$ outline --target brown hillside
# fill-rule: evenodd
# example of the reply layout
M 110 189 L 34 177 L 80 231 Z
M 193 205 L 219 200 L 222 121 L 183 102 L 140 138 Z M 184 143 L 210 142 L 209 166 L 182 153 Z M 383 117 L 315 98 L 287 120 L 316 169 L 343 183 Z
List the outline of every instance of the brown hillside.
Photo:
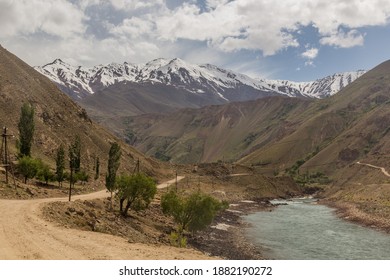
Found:
M 308 118 L 294 132 L 271 145 L 267 145 L 262 147 L 240 160 L 241 163 L 252 164 L 259 161 L 267 161 L 270 167 L 283 170 L 301 159 L 306 160 L 300 169 L 308 172 L 320 171 L 333 176 L 340 182 L 354 181 L 365 182 L 383 182 L 388 179 L 383 176 L 371 176 L 376 170 L 369 170 L 367 174 L 358 171 L 364 168 L 356 165 L 357 161 L 366 162 L 389 168 L 390 140 L 390 61 L 387 61 L 366 74 L 331 98 L 314 103 L 310 106 Z
M 312 101 L 299 99 L 280 97 L 269 97 L 249 102 L 240 102 L 219 106 L 210 106 L 199 109 L 183 109 L 167 115 L 147 115 L 125 118 L 122 123 L 124 124 L 123 133 L 127 136 L 129 141 L 146 154 L 163 159 L 181 163 L 211 162 L 220 160 L 233 161 L 257 148 L 274 142 L 290 134 L 304 120 L 299 116 L 303 115 Z
M 8 127 L 10 133 L 14 134 L 15 138 L 11 140 L 10 149 L 14 155 L 16 151 L 15 141 L 18 137 L 17 123 L 19 119 L 21 106 L 25 102 L 31 103 L 35 109 L 35 133 L 32 153 L 33 157 L 39 157 L 48 162 L 53 164 L 56 150 L 62 142 L 67 148 L 76 135 L 80 135 L 82 142 L 82 165 L 87 171 L 92 169 L 94 156 L 99 156 L 102 164 L 100 169 L 102 173 L 106 171 L 105 163 L 110 145 L 113 141 L 119 141 L 103 128 L 91 121 L 86 112 L 58 89 L 55 84 L 5 49 L 0 46 L 0 125 Z M 142 167 L 150 174 L 161 175 L 160 164 L 144 156 L 126 144 L 122 143 L 123 152 L 121 168 L 125 170 L 133 170 L 136 159 L 140 158 Z
M 374 175 L 376 171 L 354 164 L 358 161 L 366 162 L 387 168 L 389 160 L 390 146 L 389 136 L 390 124 L 390 61 L 380 65 L 363 76 L 331 98 L 314 101 L 277 97 L 271 97 L 249 102 L 241 102 L 215 106 L 210 106 L 199 109 L 183 109 L 167 115 L 147 115 L 123 118 L 117 132 L 125 135 L 130 143 L 149 155 L 165 160 L 183 163 L 209 162 L 221 160 L 230 161 L 238 160 L 242 164 L 258 166 L 262 171 L 269 173 L 280 172 L 294 165 L 300 159 L 305 163 L 299 168 L 299 172 L 321 172 L 341 183 L 351 181 L 384 182 L 388 178 Z M 363 169 L 368 172 L 358 172 Z

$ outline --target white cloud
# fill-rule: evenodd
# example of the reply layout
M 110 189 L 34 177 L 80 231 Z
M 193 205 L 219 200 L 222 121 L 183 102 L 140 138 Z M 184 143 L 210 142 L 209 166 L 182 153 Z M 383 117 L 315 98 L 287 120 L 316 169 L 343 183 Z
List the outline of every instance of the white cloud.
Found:
M 316 58 L 319 52 L 320 51 L 316 48 L 312 48 L 308 49 L 300 55 L 304 58 L 306 58 L 312 60 Z
M 133 39 L 143 37 L 141 36 L 149 35 L 153 30 L 154 26 L 153 22 L 139 18 L 133 17 L 134 18 L 125 19 L 120 25 L 116 26 L 111 26 L 110 33 L 111 33 L 117 36 L 123 36 L 133 38 Z
M 309 60 L 305 62 L 305 66 L 310 66 L 315 67 L 314 61 L 313 60 Z
M 227 52 L 245 49 L 262 51 L 264 55 L 272 55 L 288 47 L 297 47 L 299 43 L 293 32 L 299 33 L 299 29 L 303 26 L 313 25 L 318 29 L 320 37 L 324 37 L 323 43 L 336 45 L 335 38 L 340 40 L 339 46 L 347 47 L 356 45 L 361 42 L 362 36 L 355 36 L 354 29 L 369 26 L 384 25 L 389 22 L 390 10 L 390 1 L 376 0 L 316 0 L 292 0 L 274 1 L 242 0 L 236 1 L 210 0 L 205 2 L 209 10 L 201 11 L 200 7 L 194 4 L 185 3 L 175 10 L 155 19 L 158 35 L 163 39 L 173 41 L 180 39 L 201 40 L 208 41 L 209 45 Z M 349 31 L 346 35 L 338 32 L 341 26 Z M 348 44 L 348 40 L 353 42 L 355 44 Z
M 390 12 L 390 1 L 384 0 L 206 0 L 203 7 L 194 0 L 175 3 L 174 8 L 169 8 L 166 0 L 79 0 L 0 0 L 0 39 L 8 45 L 23 52 L 22 57 L 32 64 L 42 64 L 48 62 L 48 58 L 65 57 L 72 57 L 81 63 L 92 64 L 126 60 L 138 62 L 164 56 L 198 57 L 196 47 L 210 59 L 221 62 L 231 59 L 226 53 L 236 53 L 242 50 L 252 50 L 256 55 L 271 56 L 288 48 L 300 46 L 303 27 L 314 26 L 318 31 L 318 42 L 310 42 L 311 45 L 318 44 L 347 48 L 364 44 L 364 36 L 360 28 L 372 26 L 383 26 L 389 24 Z M 301 55 L 309 64 L 318 56 L 318 49 L 308 47 Z M 99 28 L 91 25 L 100 24 Z
M 87 18 L 79 8 L 71 3 L 64 0 L 58 0 L 54 2 L 49 0 L 24 0 L 18 1 L 0 0 L 0 23 L 1 27 L 0 32 L 0 38 L 9 36 L 26 35 L 42 32 L 57 37 L 68 38 L 76 34 L 84 32 L 85 28 L 84 21 Z
M 359 31 L 355 30 L 351 30 L 348 32 L 340 31 L 338 32 L 322 38 L 320 39 L 320 43 L 324 45 L 328 45 L 338 47 L 345 48 L 349 48 L 357 46 L 362 46 L 364 43 L 364 37 Z
M 228 0 L 206 0 L 206 7 L 209 9 L 214 9 L 222 5 L 224 5 L 230 1 Z
M 156 6 L 160 6 L 164 4 L 164 0 L 129 0 L 109 0 L 109 1 L 114 8 L 118 10 L 124 10 L 122 9 L 128 10 L 141 9 L 148 8 Z

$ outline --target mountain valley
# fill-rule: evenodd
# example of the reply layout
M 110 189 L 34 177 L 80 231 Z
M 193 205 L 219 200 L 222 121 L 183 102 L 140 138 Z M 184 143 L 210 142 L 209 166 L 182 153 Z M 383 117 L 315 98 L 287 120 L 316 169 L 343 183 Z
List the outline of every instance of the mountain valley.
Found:
M 324 203 L 341 209 L 342 215 L 360 223 L 390 231 L 389 189 L 390 113 L 390 60 L 367 72 L 336 74 L 316 82 L 299 83 L 255 79 L 210 65 L 191 65 L 178 59 L 170 60 L 158 59 L 144 65 L 118 64 L 89 68 L 73 67 L 59 60 L 35 70 L 4 49 L 0 48 L 0 121 L 17 137 L 19 112 L 23 103 L 28 102 L 35 108 L 36 128 L 32 154 L 50 164 L 53 170 L 56 149 L 62 144 L 67 148 L 78 134 L 83 144 L 82 161 L 86 171 L 92 175 L 96 156 L 102 160 L 101 175 L 105 172 L 110 144 L 119 142 L 123 150 L 119 173 L 134 173 L 139 159 L 142 171 L 160 182 L 174 178 L 178 172 L 183 180 L 170 184 L 185 195 L 201 190 L 220 200 L 229 202 L 232 212 L 225 211 L 208 230 L 209 237 L 191 236 L 190 243 L 193 248 L 207 248 L 206 253 L 233 259 L 243 242 L 222 253 L 208 247 L 209 242 L 218 247 L 226 247 L 226 239 L 233 244 L 240 237 L 221 234 L 218 222 L 240 229 L 239 215 L 234 213 L 272 209 L 269 199 L 315 194 Z M 67 232 L 72 232 L 78 245 L 84 242 L 77 239 L 80 229 L 88 232 L 81 235 L 99 249 L 100 254 L 72 249 L 67 257 L 90 258 L 118 258 L 123 250 L 110 254 L 100 244 L 113 244 L 97 231 L 122 236 L 114 239 L 115 245 L 126 243 L 127 253 L 134 247 L 152 256 L 153 249 L 172 252 L 171 258 L 205 258 L 206 255 L 193 251 L 169 250 L 169 233 L 174 227 L 173 221 L 161 212 L 160 201 L 168 184 L 159 189 L 150 209 L 145 212 L 134 212 L 128 217 L 120 217 L 110 206 L 108 195 L 104 190 L 80 197 L 75 202 L 65 202 L 66 189 L 51 184 L 45 186 L 36 181 L 26 185 L 18 179 L 15 188 L 0 182 L 0 197 L 19 200 L 0 200 L 0 207 L 3 212 L 11 211 L 18 218 L 14 220 L 5 215 L 1 220 L 10 236 L 16 235 L 17 225 L 10 227 L 13 221 L 36 229 L 33 238 L 34 244 L 28 243 L 28 230 L 23 232 L 25 247 L 31 249 L 25 257 L 40 259 L 60 255 L 39 251 L 40 230 L 55 243 Z M 101 190 L 105 183 L 102 175 L 98 180 L 75 186 L 80 193 Z M 10 146 L 13 163 L 18 158 L 14 137 Z M 65 241 L 61 241 L 61 250 L 70 246 Z M 14 245 L 20 251 L 16 257 L 21 258 L 24 249 Z M 262 257 L 243 253 L 242 258 Z M 252 204 L 236 209 L 236 204 L 248 204 L 249 200 Z M 139 253 L 128 255 L 141 258 L 147 255 Z M 45 208 L 44 218 L 36 213 Z M 52 244 L 48 243 L 43 247 L 52 250 Z M 7 252 L 12 252 L 12 246 L 6 245 Z M 119 201 L 114 200 L 114 207 L 118 208 Z M 46 78 L 36 71 L 45 72 Z M 217 233 L 220 239 L 213 240 Z M 147 246 L 138 247 L 140 242 Z M 30 199 L 28 203 L 20 199 Z
M 359 71 L 333 75 L 313 82 L 297 82 L 256 79 L 211 65 L 193 65 L 179 59 L 157 59 L 141 65 L 125 63 L 95 66 L 91 68 L 74 67 L 58 59 L 51 63 L 35 69 L 47 76 L 85 107 L 91 116 L 127 142 L 148 155 L 162 160 L 176 163 L 193 164 L 205 162 L 235 162 L 255 166 L 267 174 L 283 172 L 300 161 L 299 168 L 308 172 L 323 172 L 331 176 L 358 167 L 347 167 L 356 160 L 374 158 L 374 154 L 386 155 L 387 119 L 386 68 L 387 62 L 368 72 Z
M 294 99 L 285 97 L 269 97 L 247 102 L 235 102 L 224 105 L 209 106 L 198 109 L 182 109 L 170 114 L 157 115 L 149 114 L 124 118 L 116 123 L 123 123 L 117 129 L 125 134 L 127 141 L 145 153 L 163 160 L 185 163 L 212 162 L 237 162 L 247 165 L 255 166 L 267 174 L 278 174 L 294 166 L 302 172 L 312 173 L 321 172 L 333 178 L 337 183 L 364 182 L 376 181 L 386 183 L 386 177 L 358 173 L 363 167 L 355 165 L 356 161 L 373 162 L 380 166 L 386 166 L 389 152 L 389 127 L 390 121 L 389 108 L 390 62 L 388 61 L 370 71 L 345 88 L 338 94 L 322 100 Z M 374 174 L 375 170 L 366 170 L 370 174 Z

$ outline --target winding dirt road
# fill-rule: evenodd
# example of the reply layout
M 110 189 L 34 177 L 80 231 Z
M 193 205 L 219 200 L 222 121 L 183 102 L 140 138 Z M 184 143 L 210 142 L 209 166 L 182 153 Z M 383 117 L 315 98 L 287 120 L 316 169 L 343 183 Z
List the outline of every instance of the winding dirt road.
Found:
M 74 260 L 85 259 L 170 259 L 208 259 L 209 257 L 199 252 L 189 249 L 183 249 L 166 246 L 161 246 L 132 243 L 123 238 L 101 233 L 69 229 L 57 226 L 46 221 L 42 217 L 41 213 L 42 206 L 46 203 L 57 201 L 67 201 L 66 197 L 62 198 L 56 198 L 29 200 L 0 200 L 0 259 L 50 259 L 59 260 L 70 259 Z M 80 199 L 84 200 L 98 198 L 102 198 L 109 195 L 105 190 L 85 195 L 74 196 L 73 200 Z
M 369 164 L 357 162 L 357 164 L 362 165 L 363 165 L 373 168 L 381 170 L 381 171 L 385 176 L 390 177 L 390 175 L 386 170 L 385 168 Z

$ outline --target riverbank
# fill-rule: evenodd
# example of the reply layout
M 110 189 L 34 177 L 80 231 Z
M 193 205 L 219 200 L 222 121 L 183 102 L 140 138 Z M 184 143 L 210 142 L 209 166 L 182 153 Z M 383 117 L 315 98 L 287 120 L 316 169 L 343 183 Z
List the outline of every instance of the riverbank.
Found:
M 327 199 L 321 199 L 318 203 L 334 208 L 336 211 L 337 216 L 345 220 L 353 222 L 363 226 L 379 230 L 390 234 L 390 220 L 386 212 L 389 211 L 388 207 L 375 206 L 371 204 L 363 203 L 355 203 L 342 201 L 338 201 Z
M 256 260 L 265 259 L 265 258 L 260 247 L 255 245 L 245 237 L 245 231 L 251 225 L 243 221 L 243 216 L 253 213 L 263 211 L 271 211 L 275 206 L 271 204 L 268 200 L 259 200 L 255 201 L 251 200 L 243 200 L 236 203 L 232 203 L 228 209 L 218 215 L 211 226 L 207 229 L 201 232 L 196 233 L 189 241 L 190 245 L 197 249 L 210 255 L 232 260 Z

